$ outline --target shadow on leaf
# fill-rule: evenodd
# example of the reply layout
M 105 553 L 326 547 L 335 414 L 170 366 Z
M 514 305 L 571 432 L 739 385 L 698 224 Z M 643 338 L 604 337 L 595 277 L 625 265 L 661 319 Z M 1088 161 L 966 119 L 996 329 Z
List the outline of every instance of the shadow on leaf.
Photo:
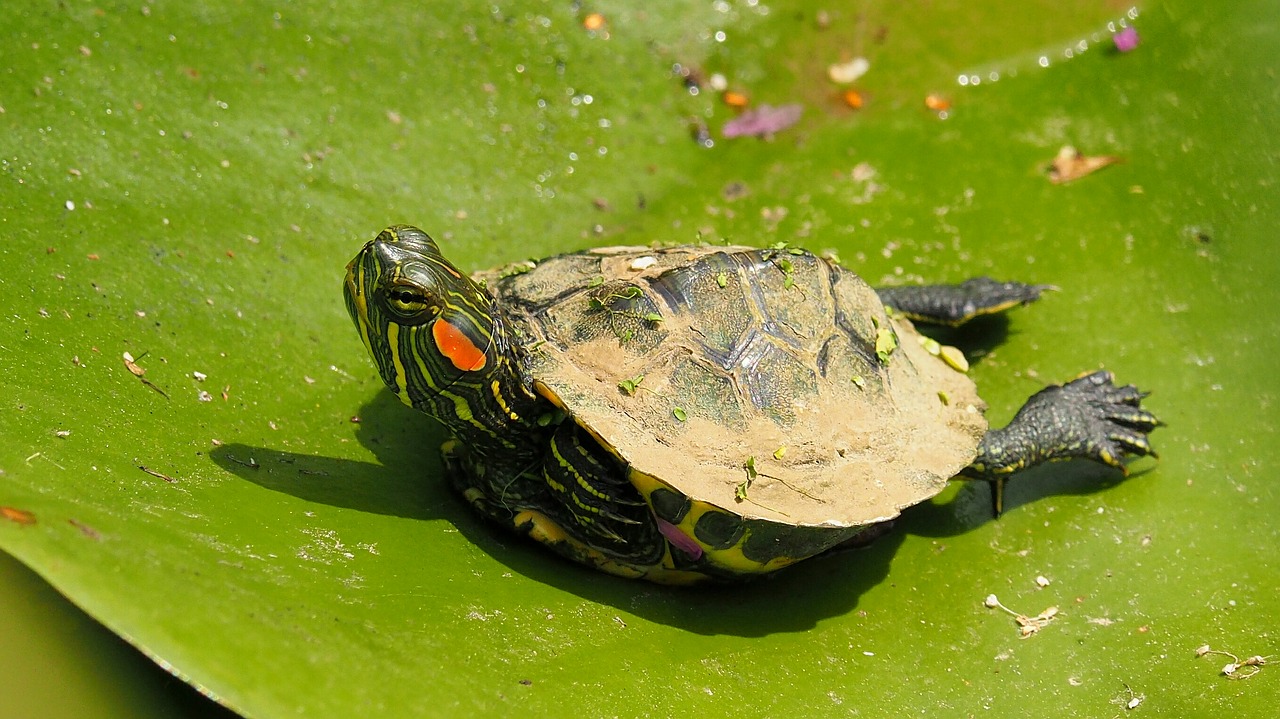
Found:
M 228 443 L 211 451 L 211 458 L 227 471 L 267 489 L 331 506 L 409 519 L 448 521 L 474 545 L 516 574 L 592 601 L 699 634 L 753 636 L 808 630 L 825 618 L 844 615 L 856 608 L 859 597 L 886 577 L 893 556 L 906 533 L 937 538 L 962 533 L 991 520 L 989 489 L 981 482 L 968 482 L 947 502 L 930 502 L 907 510 L 891 530 L 867 547 L 830 553 L 761 579 L 743 584 L 690 588 L 667 587 L 612 577 L 558 558 L 533 543 L 495 527 L 476 516 L 446 487 L 436 447 L 447 437 L 438 423 L 403 407 L 391 394 L 381 391 L 362 408 L 358 441 L 378 458 L 376 463 L 321 457 Z M 1122 481 L 1118 473 L 1100 481 L 1098 468 L 1085 461 L 1036 468 L 1010 481 L 1007 498 L 1010 508 L 1047 495 L 1088 493 Z

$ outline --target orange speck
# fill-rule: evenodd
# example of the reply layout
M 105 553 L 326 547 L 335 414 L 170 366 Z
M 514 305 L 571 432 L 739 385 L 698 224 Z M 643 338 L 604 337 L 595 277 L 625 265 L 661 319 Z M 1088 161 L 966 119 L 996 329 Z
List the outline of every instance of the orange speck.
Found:
M 457 326 L 444 319 L 438 319 L 432 327 L 432 333 L 438 349 L 458 369 L 464 371 L 473 371 L 481 369 L 485 366 L 487 359 L 483 350 L 476 346 L 466 334 Z
M 234 259 L 235 257 L 234 251 L 230 250 L 226 250 L 226 256 L 229 258 Z
M 597 31 L 604 27 L 605 23 L 605 18 L 603 14 L 597 12 L 588 14 L 583 20 L 583 27 L 589 31 Z
M 864 102 L 864 98 L 858 91 L 850 89 L 845 91 L 842 95 L 842 98 L 846 105 L 854 109 L 862 109 Z
M 744 108 L 749 104 L 750 100 L 746 94 L 738 91 L 727 91 L 722 94 L 722 99 L 725 104 L 731 107 L 739 109 Z
M 88 259 L 92 261 L 96 261 L 100 259 L 100 256 L 96 253 L 91 253 L 87 255 L 87 259 Z
M 925 97 L 925 104 L 928 109 L 939 112 L 949 110 L 951 106 L 950 100 L 942 96 L 935 94 L 931 94 Z
M 2 506 L 0 509 L 0 515 L 9 520 L 17 523 L 21 525 L 31 525 L 36 523 L 36 518 L 34 514 L 28 511 L 7 506 Z

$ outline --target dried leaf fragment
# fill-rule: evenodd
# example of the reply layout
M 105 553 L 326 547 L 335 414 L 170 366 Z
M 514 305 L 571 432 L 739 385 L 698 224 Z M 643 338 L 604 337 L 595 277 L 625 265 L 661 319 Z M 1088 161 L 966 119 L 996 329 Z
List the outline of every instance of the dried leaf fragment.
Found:
M 1230 679 L 1242 680 L 1250 678 L 1261 671 L 1261 667 L 1268 663 L 1268 657 L 1257 655 L 1250 656 L 1242 660 L 1234 654 L 1228 651 L 1211 649 L 1207 644 L 1196 649 L 1195 656 L 1200 657 L 1212 654 L 1230 657 L 1231 661 L 1222 667 L 1220 674 Z
M 891 355 L 898 346 L 898 340 L 896 334 L 889 328 L 882 327 L 877 330 L 875 349 L 878 358 L 882 364 L 888 364 Z
M 1121 158 L 1114 156 L 1085 156 L 1073 146 L 1068 145 L 1061 148 L 1049 167 L 1047 174 L 1050 181 L 1055 184 L 1061 184 L 1073 181 L 1093 173 L 1109 165 L 1121 162 Z
M 1059 614 L 1059 609 L 1055 606 L 1049 607 L 1033 618 L 1010 609 L 1001 603 L 995 594 L 989 594 L 984 601 L 984 606 L 991 608 L 997 608 L 1014 617 L 1015 622 L 1019 625 L 1019 636 L 1024 639 L 1034 635 L 1041 629 L 1047 626 Z
M 173 483 L 178 480 L 164 474 L 148 468 L 144 465 L 139 465 L 138 468 L 145 473 L 152 476 L 163 480 L 169 483 Z
M 133 374 L 138 377 L 143 377 L 145 374 L 145 370 L 136 364 L 135 358 L 128 352 L 124 352 L 122 356 L 126 368 Z
M 155 391 L 167 399 L 169 398 L 168 394 L 162 389 L 144 377 L 146 370 L 137 364 L 137 360 L 139 360 L 147 354 L 145 352 L 136 359 L 127 351 L 122 354 L 122 358 L 127 369 L 134 375 L 139 378 L 142 383 Z

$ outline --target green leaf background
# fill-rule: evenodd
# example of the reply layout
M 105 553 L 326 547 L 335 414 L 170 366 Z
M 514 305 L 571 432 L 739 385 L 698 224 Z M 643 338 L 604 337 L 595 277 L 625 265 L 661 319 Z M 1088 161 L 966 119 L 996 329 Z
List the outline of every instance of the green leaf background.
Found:
M 1137 696 L 1144 711 L 1166 716 L 1264 715 L 1280 695 L 1274 667 L 1242 682 L 1218 674 L 1226 658 L 1194 656 L 1202 644 L 1246 655 L 1278 655 L 1276 358 L 1280 351 L 1280 263 L 1276 262 L 1280 12 L 1264 0 L 1209 7 L 1183 0 L 1140 7 L 1138 50 L 1111 52 L 1106 27 L 1129 9 L 1112 3 L 849 3 L 818 12 L 805 3 L 216 3 L 7 2 L 0 9 L 0 259 L 0 505 L 5 589 L 0 604 L 3 703 L 18 716 L 225 715 L 97 625 L 96 620 L 172 673 L 246 717 L 313 716 L 654 716 L 1117 715 Z M 576 568 L 481 524 L 439 483 L 439 428 L 384 393 L 345 314 L 338 289 L 343 266 L 363 242 L 394 221 L 426 227 L 461 267 L 478 268 L 601 244 L 730 240 L 764 247 L 780 240 L 834 251 L 872 282 L 955 281 L 977 273 L 1056 284 L 1063 291 L 961 339 L 997 424 L 1042 384 L 1102 365 L 1154 392 L 1148 403 L 1169 424 L 1154 435 L 1162 457 L 1137 463 L 1129 479 L 1077 464 L 1042 468 L 1011 484 L 1005 517 L 989 521 L 986 487 L 962 485 L 907 513 L 891 534 L 865 550 L 812 560 L 768 582 L 694 592 L 631 583 Z M 691 96 L 671 70 L 675 64 L 723 74 L 757 103 L 804 103 L 801 123 L 769 140 L 718 138 L 731 112 L 710 92 Z M 1064 144 L 1125 161 L 1073 184 L 1051 186 L 1042 169 Z M 871 61 L 860 112 L 842 106 L 825 66 L 860 54 Z M 982 606 L 989 593 L 1027 615 L 1057 605 L 1060 618 L 1025 641 L 1009 617 Z M 923 107 L 929 92 L 952 101 L 945 119 Z M 690 135 L 699 122 L 718 140 L 704 149 Z M 137 358 L 149 386 L 125 368 L 123 352 Z M 593 10 L 608 20 L 603 32 L 581 27 Z

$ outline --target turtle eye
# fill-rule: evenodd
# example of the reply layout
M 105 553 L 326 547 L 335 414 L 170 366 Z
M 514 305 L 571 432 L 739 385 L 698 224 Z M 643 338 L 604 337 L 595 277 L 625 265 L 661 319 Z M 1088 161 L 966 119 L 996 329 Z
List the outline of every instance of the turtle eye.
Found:
M 403 318 L 416 318 L 426 313 L 433 316 L 439 313 L 439 307 L 435 306 L 425 294 L 408 287 L 393 287 L 386 294 L 386 304 L 395 314 Z

